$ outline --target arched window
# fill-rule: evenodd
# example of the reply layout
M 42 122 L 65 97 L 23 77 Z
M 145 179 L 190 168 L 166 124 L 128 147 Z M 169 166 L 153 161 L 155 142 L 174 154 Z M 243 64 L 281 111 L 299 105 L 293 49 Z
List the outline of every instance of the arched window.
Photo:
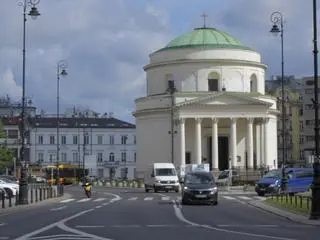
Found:
M 258 91 L 257 82 L 258 84 L 257 77 L 255 74 L 252 74 L 250 78 L 250 92 L 256 92 Z
M 174 78 L 173 74 L 169 73 L 170 74 L 166 74 L 165 77 L 166 88 L 169 89 L 169 88 L 174 86 L 175 85 L 174 82 Z
M 112 151 L 109 155 L 109 160 L 110 162 L 114 162 L 115 158 L 114 154 Z
M 208 91 L 219 91 L 219 78 L 220 78 L 218 73 L 214 72 L 211 72 L 208 76 Z

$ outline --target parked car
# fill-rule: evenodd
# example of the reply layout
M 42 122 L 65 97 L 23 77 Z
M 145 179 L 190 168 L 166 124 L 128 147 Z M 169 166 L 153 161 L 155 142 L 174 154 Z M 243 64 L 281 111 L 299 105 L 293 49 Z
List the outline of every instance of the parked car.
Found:
M 305 192 L 309 190 L 312 183 L 313 175 L 313 168 L 286 168 L 285 171 L 288 181 L 288 186 L 285 193 L 293 194 L 301 192 Z M 259 196 L 263 196 L 267 193 L 278 193 L 281 191 L 282 173 L 282 169 L 276 169 L 268 172 L 256 183 L 255 190 Z
M 185 175 L 184 181 L 181 193 L 182 193 L 182 204 L 197 203 L 208 203 L 214 205 L 218 205 L 218 190 L 213 175 L 209 172 L 191 172 Z
M 19 190 L 19 185 L 14 182 L 7 179 L 0 178 L 0 187 L 5 189 L 8 193 L 10 197 L 15 196 L 18 194 Z

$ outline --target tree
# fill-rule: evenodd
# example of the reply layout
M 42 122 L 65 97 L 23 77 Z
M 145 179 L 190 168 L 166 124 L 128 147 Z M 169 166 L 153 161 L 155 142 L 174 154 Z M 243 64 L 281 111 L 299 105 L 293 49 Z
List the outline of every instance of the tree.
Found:
M 12 150 L 8 148 L 3 144 L 5 142 L 3 141 L 6 137 L 6 135 L 4 131 L 3 130 L 3 125 L 1 121 L 0 122 L 0 169 L 6 168 L 10 166 L 12 164 L 13 160 L 13 154 Z

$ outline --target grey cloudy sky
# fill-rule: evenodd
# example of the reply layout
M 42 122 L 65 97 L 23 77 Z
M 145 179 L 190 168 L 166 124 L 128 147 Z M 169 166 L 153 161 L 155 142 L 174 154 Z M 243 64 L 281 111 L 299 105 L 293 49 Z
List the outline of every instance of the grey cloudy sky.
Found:
M 26 78 L 27 94 L 39 109 L 44 109 L 49 113 L 54 113 L 56 104 L 56 63 L 63 58 L 68 62 L 69 75 L 61 81 L 61 108 L 76 106 L 88 107 L 99 112 L 113 112 L 116 117 L 129 121 L 134 122 L 130 112 L 134 111 L 134 99 L 145 95 L 145 74 L 142 68 L 147 63 L 149 54 L 165 45 L 173 38 L 203 24 L 200 16 L 204 10 L 208 14 L 207 25 L 226 31 L 244 43 L 260 52 L 264 63 L 269 66 L 266 77 L 280 73 L 280 38 L 275 38 L 268 32 L 271 28 L 270 15 L 273 11 L 281 11 L 285 19 L 285 74 L 298 76 L 311 75 L 313 70 L 312 59 L 312 0 L 227 0 L 222 1 L 202 0 L 194 1 L 175 0 L 42 0 L 38 6 L 41 15 L 37 21 L 27 20 L 27 65 Z M 18 101 L 21 95 L 22 61 L 22 9 L 16 0 L 1 0 L 0 11 L 0 96 L 8 95 Z

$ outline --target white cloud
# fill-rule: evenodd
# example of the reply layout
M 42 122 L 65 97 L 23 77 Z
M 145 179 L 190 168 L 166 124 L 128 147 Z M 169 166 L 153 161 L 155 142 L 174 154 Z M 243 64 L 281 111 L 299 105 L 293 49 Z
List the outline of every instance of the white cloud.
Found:
M 2 75 L 0 75 L 0 96 L 4 96 L 8 95 L 10 98 L 17 99 L 21 99 L 22 93 L 22 87 L 18 85 L 17 84 L 15 80 L 14 75 L 11 69 L 6 69 L 8 70 L 4 71 Z

